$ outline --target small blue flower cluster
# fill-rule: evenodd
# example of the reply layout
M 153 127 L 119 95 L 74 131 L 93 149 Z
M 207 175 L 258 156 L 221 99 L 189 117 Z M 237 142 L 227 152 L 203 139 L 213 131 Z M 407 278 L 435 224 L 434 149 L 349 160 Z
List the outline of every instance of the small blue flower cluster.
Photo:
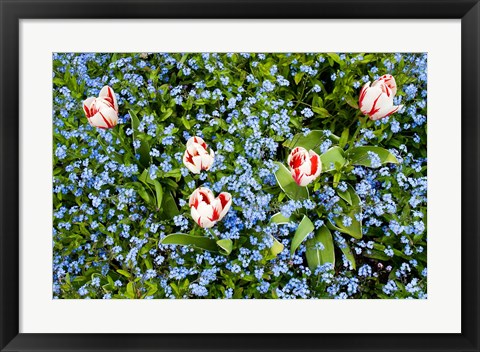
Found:
M 274 298 L 289 299 L 322 298 L 426 298 L 427 265 L 426 208 L 427 203 L 426 144 L 427 54 L 415 54 L 231 53 L 149 53 L 127 54 L 55 53 L 53 57 L 53 269 L 53 297 L 58 298 L 142 298 Z M 311 148 L 320 155 L 338 147 L 345 156 L 354 147 L 378 146 L 382 148 L 368 150 L 364 159 L 356 164 L 325 162 L 321 176 L 308 187 L 308 198 L 293 200 L 277 185 L 278 162 L 286 165 L 290 143 L 300 137 L 307 138 L 322 130 L 322 137 L 311 143 Z M 359 120 L 356 106 L 361 85 L 388 73 L 395 75 L 398 88 L 394 103 L 405 105 L 403 110 L 378 121 Z M 226 216 L 211 229 L 201 229 L 190 217 L 189 195 L 199 186 L 209 187 L 217 194 L 224 191 L 232 194 L 232 206 Z M 114 88 L 119 108 L 118 126 L 103 130 L 89 126 L 82 107 L 82 100 L 98 94 L 105 84 Z M 192 174 L 183 164 L 185 143 L 192 135 L 204 138 L 216 154 L 208 173 Z M 328 242 L 320 241 L 310 248 L 308 244 L 323 227 L 331 228 L 336 263 L 322 262 L 316 267 L 310 267 L 306 259 L 311 250 L 322 252 L 328 249 Z M 204 251 L 205 242 L 187 246 L 160 243 L 166 236 L 180 232 L 214 245 L 218 240 L 232 240 L 231 253 L 216 247 Z M 313 228 L 294 252 L 290 252 L 293 237 L 304 214 L 310 218 Z M 363 238 L 355 238 L 344 231 L 361 225 Z M 279 224 L 270 220 L 275 213 L 289 219 Z M 358 206 L 346 195 L 351 189 L 359 198 Z M 399 162 L 385 163 L 385 150 Z

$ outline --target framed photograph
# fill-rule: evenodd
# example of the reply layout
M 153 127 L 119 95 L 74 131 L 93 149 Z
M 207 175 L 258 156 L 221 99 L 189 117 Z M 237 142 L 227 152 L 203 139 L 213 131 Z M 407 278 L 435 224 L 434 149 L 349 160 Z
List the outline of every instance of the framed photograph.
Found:
M 220 350 L 479 351 L 479 235 L 477 226 L 480 8 L 478 1 L 293 1 L 177 1 L 103 1 L 99 2 L 42 1 L 1 1 L 2 27 L 1 52 L 1 247 L 0 345 L 1 351 Z

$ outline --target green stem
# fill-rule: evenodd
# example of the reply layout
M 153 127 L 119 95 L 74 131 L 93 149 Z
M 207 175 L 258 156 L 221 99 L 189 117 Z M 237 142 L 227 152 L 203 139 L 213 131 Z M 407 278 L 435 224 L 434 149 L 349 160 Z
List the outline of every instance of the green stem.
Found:
M 98 142 L 101 146 L 106 156 L 108 156 L 110 154 L 107 150 L 107 148 L 103 142 L 102 143 L 100 135 L 97 139 Z
M 210 234 L 211 234 L 213 238 L 217 241 L 220 239 L 215 235 L 215 233 L 209 229 L 205 230 Z

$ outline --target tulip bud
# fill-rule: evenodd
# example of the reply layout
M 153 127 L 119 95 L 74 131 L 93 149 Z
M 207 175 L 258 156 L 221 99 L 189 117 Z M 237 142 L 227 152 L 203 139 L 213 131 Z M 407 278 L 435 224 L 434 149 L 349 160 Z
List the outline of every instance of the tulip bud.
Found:
M 304 147 L 295 147 L 291 152 L 288 158 L 288 164 L 289 164 L 292 176 L 296 183 L 300 186 L 306 186 L 316 179 L 321 173 L 322 165 L 319 155 L 312 150 L 307 151 Z
M 367 116 L 372 120 L 377 120 L 388 116 L 398 111 L 404 105 L 394 106 L 393 103 L 393 99 L 396 93 L 397 89 L 396 83 L 394 77 L 391 75 L 384 75 L 372 83 L 368 82 L 363 86 L 360 92 L 359 103 L 359 107 L 363 114 Z
M 186 148 L 183 158 L 183 163 L 191 172 L 195 174 L 199 174 L 203 170 L 209 170 L 212 165 L 214 161 L 214 151 L 210 149 L 210 152 L 207 151 L 207 145 L 202 138 L 194 136 L 196 137 L 192 137 L 187 141 Z
M 191 216 L 197 224 L 203 228 L 210 228 L 212 227 L 225 216 L 230 208 L 232 202 L 232 198 L 230 194 L 226 192 L 223 192 L 216 198 L 211 190 L 204 187 L 200 187 L 195 190 L 190 197 L 189 201 L 189 205 L 191 209 Z
M 100 92 L 98 97 L 90 97 L 83 102 L 83 108 L 89 123 L 91 126 L 104 129 L 116 126 L 118 121 L 118 107 L 115 95 L 113 89 L 108 86 L 104 86 Z

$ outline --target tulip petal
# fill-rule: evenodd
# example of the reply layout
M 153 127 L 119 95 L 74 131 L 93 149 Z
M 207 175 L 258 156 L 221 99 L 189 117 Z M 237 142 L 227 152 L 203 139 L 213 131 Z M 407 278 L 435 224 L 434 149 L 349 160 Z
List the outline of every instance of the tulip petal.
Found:
M 118 115 L 117 111 L 110 107 L 105 106 L 101 106 L 99 112 L 101 115 L 108 123 L 109 128 L 116 126 L 118 122 Z
M 379 98 L 383 93 L 379 87 L 370 87 L 365 90 L 365 92 L 362 105 L 361 110 L 363 114 L 368 115 L 369 111 L 375 110 L 375 105 Z
M 89 118 L 88 119 L 89 124 L 93 127 L 103 128 L 104 129 L 109 128 L 108 120 L 105 119 L 103 115 L 102 115 L 99 110 L 96 114 Z
M 295 169 L 298 170 L 303 174 L 309 175 L 311 172 L 312 167 L 311 162 L 309 158 L 306 158 L 300 166 Z
M 197 155 L 208 154 L 207 150 L 202 145 L 198 144 L 192 144 L 190 147 L 191 150 L 195 150 L 195 154 Z
M 215 197 L 212 191 L 209 189 L 205 187 L 201 187 L 197 189 L 200 197 L 201 197 L 201 201 L 202 201 L 208 204 L 212 204 L 215 199 Z
M 201 217 L 203 217 L 212 218 L 214 210 L 212 204 L 208 204 L 204 202 L 200 202 L 196 209 L 200 216 Z
M 293 168 L 297 168 L 304 163 L 304 162 L 307 158 L 308 153 L 305 148 L 301 147 L 295 147 L 291 152 L 288 157 L 287 161 L 290 167 Z
M 365 97 L 367 90 L 370 86 L 370 82 L 367 82 L 362 88 L 360 92 L 359 101 L 359 107 L 361 110 L 363 103 L 363 101 Z
M 213 208 L 213 212 L 211 217 L 209 219 L 210 221 L 214 221 L 215 222 L 219 220 L 220 220 L 220 213 L 221 209 L 217 206 L 216 202 L 215 202 L 212 208 Z
M 197 223 L 203 228 L 210 228 L 214 226 L 216 222 L 212 221 L 208 218 L 204 217 L 200 217 L 199 221 Z
M 199 171 L 198 172 L 199 174 L 202 169 L 203 171 L 202 162 L 202 157 L 201 155 L 197 155 L 192 157 L 193 163 Z
M 189 202 L 189 206 L 192 207 L 197 207 L 200 200 L 199 196 L 198 198 L 199 189 L 198 188 L 190 195 Z
M 301 183 L 299 185 L 304 187 L 311 183 L 316 177 L 313 175 L 304 175 L 301 180 Z
M 386 113 L 384 117 L 390 116 L 392 114 L 396 112 L 402 108 L 403 106 L 404 105 L 400 105 L 398 106 L 394 106 Z
M 307 151 L 304 147 L 295 147 L 291 152 L 287 160 L 289 164 L 292 176 L 294 180 L 298 185 L 303 186 L 307 185 L 320 175 L 321 169 L 321 162 L 320 158 L 317 153 L 312 150 Z
M 199 187 L 192 193 L 189 199 L 189 206 L 192 207 L 192 206 L 197 207 L 202 202 L 206 202 L 204 203 L 211 204 L 214 200 L 215 198 L 212 192 L 212 191 L 205 187 Z
M 186 145 L 188 147 L 197 144 L 203 147 L 204 151 L 205 150 L 207 149 L 207 145 L 204 140 L 201 137 L 195 136 L 189 138 Z
M 292 169 L 292 176 L 295 182 L 300 186 L 306 186 L 302 184 L 303 177 L 306 175 L 302 173 L 301 172 L 298 168 L 296 169 Z
M 397 91 L 397 87 L 395 79 L 392 75 L 388 74 L 384 75 L 379 79 L 382 80 L 391 90 L 391 91 L 395 97 Z
M 191 207 L 191 216 L 192 218 L 196 223 L 200 225 L 199 218 L 200 220 L 200 215 L 196 209 L 195 207 Z
M 208 170 L 213 163 L 215 153 L 211 149 L 209 153 L 207 150 L 208 146 L 201 137 L 194 136 L 190 138 L 187 142 L 187 147 L 186 152 L 183 159 L 184 163 L 191 172 L 199 174 L 201 170 Z M 187 165 L 193 163 L 194 167 Z
M 201 146 L 199 146 L 192 144 L 194 145 L 187 146 L 186 151 L 188 151 L 189 155 L 194 156 L 200 155 L 201 152 L 206 153 Z M 190 162 L 193 162 L 191 159 Z
M 214 226 L 215 224 L 216 223 L 212 221 L 206 217 L 200 215 L 196 209 L 192 208 L 191 213 L 192 217 L 199 226 L 203 228 L 210 228 Z
M 110 106 L 117 112 L 118 112 L 118 106 L 117 102 L 116 97 L 112 88 L 108 86 L 104 86 L 101 90 L 99 94 L 99 98 L 101 98 L 109 103 Z
M 199 174 L 201 170 L 200 169 L 197 165 L 194 164 L 192 155 L 189 152 L 187 148 L 183 156 L 183 162 L 186 167 L 193 173 L 195 174 Z
M 201 170 L 194 164 L 190 163 L 185 163 L 185 165 L 189 171 L 195 174 L 199 174 Z
M 226 192 L 221 192 L 217 198 L 218 204 L 221 208 L 220 213 L 220 218 L 218 219 L 221 219 L 226 215 L 230 208 L 232 203 L 232 198 L 230 193 Z
M 213 199 L 213 193 L 209 189 L 205 188 L 198 188 L 194 192 L 190 198 L 190 204 L 194 204 L 191 207 L 191 212 L 192 218 L 196 221 L 198 225 L 204 228 L 209 228 L 213 226 L 216 222 L 212 221 L 215 212 L 214 207 L 211 203 Z M 217 216 L 218 218 L 218 211 Z
M 95 98 L 91 97 L 89 98 L 87 98 L 83 103 L 83 108 L 85 113 L 88 118 L 93 116 L 95 114 L 91 112 L 91 108 L 95 101 Z
M 391 74 L 386 74 L 373 82 L 370 87 L 369 83 L 365 84 L 360 92 L 359 103 L 359 107 L 363 114 L 367 116 L 372 120 L 378 120 L 390 115 L 399 110 L 401 106 L 398 107 L 393 105 L 393 99 L 397 91 L 397 88 L 395 79 Z
M 312 150 L 309 151 L 311 166 L 310 175 L 311 175 L 315 178 L 316 178 L 320 175 L 322 167 L 321 159 L 320 159 L 319 155 Z
M 201 160 L 201 166 L 202 170 L 208 170 L 211 166 L 213 163 L 213 158 L 209 155 L 211 154 L 204 154 L 200 156 Z
M 383 101 L 383 104 L 379 104 L 379 110 L 374 113 L 375 114 L 369 115 L 370 119 L 374 120 L 378 120 L 384 118 L 397 111 L 398 111 L 399 107 L 393 106 L 393 104 L 389 101 Z
M 380 86 L 374 87 L 368 90 L 364 100 L 364 104 L 361 110 L 365 115 L 375 120 L 385 116 L 385 111 L 390 110 L 393 105 L 393 95 L 389 96 L 381 90 Z
M 402 105 L 396 106 L 393 107 L 392 111 L 389 112 L 389 115 L 394 113 L 402 109 L 404 105 L 400 104 Z
M 211 190 L 205 187 L 198 187 L 191 195 L 189 199 L 189 204 L 191 208 L 191 216 L 198 225 L 204 228 L 209 228 L 214 226 L 216 222 L 223 218 L 228 211 L 231 205 L 232 199 L 230 194 L 226 192 L 223 192 L 216 198 Z

